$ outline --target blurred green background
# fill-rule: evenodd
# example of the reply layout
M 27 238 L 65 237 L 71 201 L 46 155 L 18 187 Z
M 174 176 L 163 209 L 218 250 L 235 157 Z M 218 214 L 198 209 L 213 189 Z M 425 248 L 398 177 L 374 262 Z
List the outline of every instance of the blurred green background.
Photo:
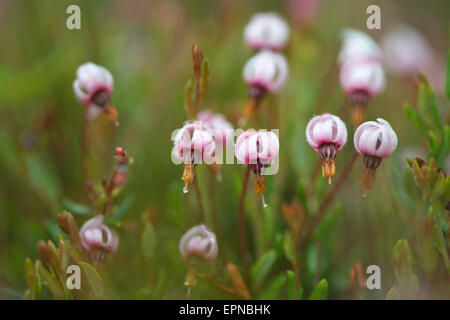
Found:
M 124 299 L 187 298 L 184 283 L 186 265 L 178 253 L 178 240 L 187 229 L 198 223 L 195 212 L 198 208 L 194 192 L 183 196 L 181 177 L 183 169 L 170 161 L 171 135 L 187 118 L 184 108 L 184 85 L 192 75 L 191 45 L 197 43 L 210 63 L 211 79 L 209 90 L 201 106 L 224 114 L 235 124 L 248 94 L 241 77 L 243 65 L 252 54 L 243 41 L 242 30 L 254 12 L 275 11 L 284 16 L 291 26 L 291 38 L 286 54 L 290 67 L 289 81 L 279 96 L 267 99 L 254 125 L 260 128 L 280 128 L 280 172 L 267 178 L 266 198 L 271 206 L 263 211 L 251 187 L 247 198 L 248 236 L 253 262 L 273 248 L 277 259 L 261 280 L 246 277 L 252 298 L 287 298 L 285 272 L 292 267 L 283 253 L 283 237 L 288 228 L 280 213 L 282 204 L 305 196 L 318 156 L 306 143 L 304 133 L 307 122 L 315 113 L 338 111 L 346 99 L 339 85 L 336 58 L 340 45 L 340 30 L 345 27 L 359 28 L 377 39 L 398 22 L 408 23 L 425 35 L 443 62 L 449 47 L 450 2 L 446 0 L 421 1 L 417 0 L 375 1 L 381 7 L 382 29 L 371 31 L 366 30 L 366 9 L 373 1 L 357 0 L 323 1 L 317 20 L 308 29 L 296 24 L 284 1 L 201 0 L 197 1 L 145 0 L 128 1 L 2 0 L 0 6 L 0 221 L 0 298 L 20 298 L 26 288 L 24 269 L 25 257 L 38 258 L 36 244 L 39 239 L 56 239 L 58 211 L 70 208 L 69 201 L 88 204 L 82 177 L 81 135 L 84 109 L 73 97 L 72 84 L 77 66 L 88 61 L 105 66 L 115 76 L 112 103 L 118 108 L 120 125 L 116 128 L 102 117 L 90 124 L 90 145 L 87 161 L 89 179 L 96 183 L 111 173 L 115 164 L 112 150 L 122 144 L 134 160 L 126 187 L 116 199 L 116 206 L 127 209 L 121 229 L 119 251 L 107 259 L 102 273 L 109 297 Z M 352 298 L 348 272 L 356 259 L 364 265 L 379 264 L 382 272 L 382 289 L 368 292 L 368 299 L 383 299 L 395 282 L 391 251 L 398 239 L 408 239 L 416 260 L 415 269 L 419 277 L 421 298 L 450 298 L 449 278 L 440 254 L 431 240 L 420 195 L 414 196 L 414 178 L 407 168 L 406 157 L 426 155 L 421 135 L 407 120 L 403 108 L 405 102 L 416 105 L 416 91 L 413 84 L 388 76 L 386 91 L 368 107 L 368 119 L 381 117 L 389 121 L 399 137 L 399 147 L 392 157 L 384 161 L 378 171 L 374 189 L 363 200 L 359 185 L 363 161 L 358 161 L 321 230 L 301 253 L 301 280 L 305 294 L 309 294 L 319 280 L 325 277 L 329 284 L 328 297 L 335 299 Z M 218 261 L 209 270 L 220 283 L 230 282 L 223 266 L 229 260 L 241 267 L 236 234 L 239 196 L 244 173 L 243 166 L 224 165 L 223 181 L 210 184 L 208 167 L 200 165 L 196 174 L 202 191 L 207 212 L 216 211 L 220 220 Z M 226 294 L 202 280 L 190 293 L 193 298 L 231 298 Z M 349 113 L 343 117 L 349 129 L 349 139 L 337 162 L 338 175 L 353 152 L 353 132 Z M 65 9 L 73 3 L 81 7 L 81 30 L 67 30 Z M 313 213 L 330 187 L 320 178 L 306 202 Z M 438 107 L 442 120 L 448 122 L 449 102 L 438 95 Z M 77 216 L 79 226 L 87 217 Z M 144 231 L 150 222 L 152 231 Z

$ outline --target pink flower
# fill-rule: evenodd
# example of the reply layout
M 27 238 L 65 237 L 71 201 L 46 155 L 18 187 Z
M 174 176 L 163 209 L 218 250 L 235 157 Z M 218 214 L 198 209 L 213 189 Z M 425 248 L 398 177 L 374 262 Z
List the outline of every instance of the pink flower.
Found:
M 381 118 L 377 118 L 377 122 L 373 121 L 368 121 L 360 125 L 355 132 L 354 137 L 354 145 L 358 153 L 383 158 L 389 157 L 396 149 L 398 142 L 397 135 L 388 122 Z
M 116 108 L 110 104 L 110 95 L 113 90 L 113 78 L 110 72 L 101 66 L 89 62 L 82 65 L 77 69 L 75 81 L 73 83 L 73 89 L 78 100 L 85 105 L 86 111 L 86 118 L 89 120 L 93 120 L 102 112 L 104 112 L 109 120 L 113 121 L 118 126 L 118 116 Z
M 347 130 L 345 124 L 339 117 L 327 113 L 311 118 L 306 129 L 306 137 L 308 142 L 315 151 L 319 152 L 322 159 L 323 159 L 322 168 L 322 177 L 328 177 L 329 183 L 331 183 L 331 179 L 335 173 L 335 165 L 334 160 L 338 152 L 345 145 L 347 138 Z
M 278 137 L 275 133 L 266 131 L 247 131 L 238 137 L 235 146 L 235 156 L 239 161 L 249 165 L 255 176 L 254 186 L 256 194 L 260 194 L 262 202 L 264 207 L 267 207 L 264 197 L 265 189 L 265 177 L 263 174 L 265 170 L 273 161 L 278 156 L 279 150 L 279 142 Z
M 383 119 L 379 118 L 378 117 L 377 122 L 371 120 L 360 125 L 355 132 L 354 139 L 355 148 L 357 152 L 364 155 L 364 160 L 363 158 L 365 168 L 361 180 L 361 185 L 365 191 L 364 191 L 363 196 L 365 196 L 368 190 L 372 189 L 375 179 L 375 171 L 380 164 L 383 158 L 389 157 L 396 149 L 398 141 L 395 131 L 391 127 L 389 123 Z
M 82 65 L 77 69 L 76 74 L 76 78 L 73 83 L 73 87 L 75 94 L 79 101 L 86 105 L 93 103 L 97 104 L 95 98 L 96 94 L 103 91 L 109 94 L 113 91 L 113 78 L 111 74 L 108 70 L 103 67 L 90 62 L 89 62 Z
M 243 75 L 244 82 L 251 88 L 256 88 L 264 92 L 268 91 L 272 93 L 277 93 L 285 83 L 288 75 L 288 66 L 286 60 L 283 55 L 273 52 L 265 50 L 252 57 L 244 66 Z
M 343 64 L 340 73 L 340 83 L 345 92 L 353 103 L 358 103 L 363 104 L 367 103 L 367 100 L 379 94 L 385 88 L 385 77 L 383 68 L 381 64 L 378 60 L 370 58 L 362 58 L 358 59 L 352 59 Z
M 317 116 L 316 116 L 309 121 L 306 129 L 306 133 L 307 141 L 315 151 L 320 152 L 320 147 L 324 144 L 335 144 L 337 151 L 341 150 L 345 144 L 347 139 L 347 130 L 344 122 L 337 116 L 327 113 Z
M 341 66 L 348 61 L 354 59 L 373 59 L 381 61 L 382 59 L 382 51 L 374 40 L 369 36 L 365 33 L 361 31 L 353 29 L 345 29 L 342 33 L 342 40 L 343 42 L 341 50 L 338 57 L 338 61 Z
M 81 229 L 79 233 L 82 245 L 85 250 L 92 253 L 94 258 L 102 261 L 107 253 L 112 253 L 116 251 L 118 247 L 119 238 L 116 232 L 107 227 L 104 223 L 104 215 L 99 215 L 93 218 L 92 218 L 85 222 Z
M 279 141 L 277 135 L 270 131 L 247 131 L 238 137 L 235 146 L 235 157 L 241 162 L 246 164 L 263 165 L 267 165 L 275 159 L 279 151 Z
M 183 127 L 183 128 L 179 130 L 174 139 L 174 155 L 186 164 L 200 164 L 203 160 L 212 158 L 215 150 L 215 145 L 213 137 L 200 122 L 194 122 L 188 121 Z
M 186 262 L 190 256 L 195 256 L 203 258 L 208 262 L 210 262 L 216 258 L 218 253 L 218 246 L 215 234 L 208 229 L 204 224 L 200 224 L 202 225 L 195 226 L 190 229 L 184 234 L 179 243 L 179 249 L 182 257 Z
M 399 26 L 390 33 L 383 37 L 382 42 L 382 47 L 386 57 L 386 63 L 389 69 L 395 74 L 410 76 L 415 76 L 420 72 L 429 71 L 433 64 L 434 56 L 431 47 L 424 37 L 413 29 L 407 26 Z
M 253 15 L 250 21 L 244 30 L 244 37 L 248 46 L 255 50 L 267 49 L 276 50 L 281 50 L 285 47 L 288 40 L 290 31 L 288 26 L 284 19 L 279 15 L 275 13 L 258 13 Z
M 202 125 L 207 129 L 211 130 L 216 144 L 220 143 L 224 145 L 226 141 L 232 138 L 233 133 L 232 131 L 233 127 L 226 119 L 223 115 L 219 114 L 215 114 L 210 110 L 204 110 L 197 115 L 197 119 L 202 122 Z

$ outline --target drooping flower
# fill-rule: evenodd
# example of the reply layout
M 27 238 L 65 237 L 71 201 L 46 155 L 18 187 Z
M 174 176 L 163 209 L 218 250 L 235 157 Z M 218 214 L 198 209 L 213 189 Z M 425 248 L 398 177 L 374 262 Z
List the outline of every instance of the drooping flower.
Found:
M 195 166 L 203 162 L 203 161 L 211 159 L 214 155 L 215 149 L 215 145 L 213 137 L 205 128 L 202 124 L 202 122 L 195 122 L 189 121 L 175 134 L 174 143 L 173 155 L 185 164 L 184 172 L 182 178 L 185 184 L 183 190 L 186 194 L 189 190 L 189 184 L 194 180 L 194 170 Z
M 210 110 L 205 110 L 200 112 L 197 116 L 197 120 L 202 122 L 202 124 L 206 129 L 210 131 L 214 139 L 215 145 L 215 157 L 223 158 L 223 149 L 227 146 L 227 141 L 232 141 L 233 137 L 233 128 L 232 124 L 227 121 L 225 117 L 221 114 L 215 114 Z M 221 174 L 221 165 L 216 161 L 209 166 L 216 174 L 218 180 L 220 181 L 222 177 Z
M 320 153 L 320 155 L 323 161 L 322 166 L 322 177 L 328 177 L 329 184 L 331 180 L 335 173 L 335 165 L 334 160 L 337 154 L 345 144 L 347 140 L 347 130 L 344 122 L 337 116 L 326 113 L 321 115 L 316 116 L 309 121 L 306 130 L 306 137 L 308 142 L 315 151 Z
M 278 155 L 279 151 L 279 140 L 277 135 L 271 131 L 255 131 L 249 130 L 240 135 L 236 141 L 235 148 L 235 156 L 240 162 L 249 165 L 255 176 L 254 184 L 256 193 L 261 195 L 262 202 L 265 208 L 267 206 L 264 198 L 265 188 L 265 171 L 273 162 Z
M 78 67 L 76 74 L 76 78 L 73 84 L 73 88 L 75 95 L 79 101 L 85 105 L 86 111 L 86 115 L 89 120 L 95 119 L 99 113 L 104 112 L 108 118 L 118 124 L 117 119 L 117 110 L 110 103 L 110 96 L 113 90 L 113 78 L 110 72 L 103 67 L 90 62 L 88 62 Z
M 275 13 L 258 13 L 253 15 L 250 21 L 244 29 L 244 38 L 248 46 L 254 50 L 270 49 L 271 50 L 282 50 L 286 45 L 290 34 L 289 26 L 281 16 Z
M 354 137 L 354 144 L 357 152 L 364 155 L 364 161 L 365 169 L 362 176 L 361 185 L 365 190 L 364 194 L 373 187 L 373 184 L 375 180 L 375 170 L 380 164 L 383 158 L 389 157 L 396 150 L 398 143 L 398 139 L 396 134 L 389 123 L 382 118 L 378 118 L 377 121 L 368 121 L 360 125 L 355 132 Z
M 363 32 L 355 29 L 346 29 L 341 33 L 342 45 L 338 58 L 338 61 L 341 66 L 348 61 L 354 59 L 375 59 L 381 61 L 382 59 L 382 52 L 377 44 L 370 36 Z
M 119 239 L 117 233 L 113 230 L 112 230 L 104 224 L 104 215 L 99 215 L 85 222 L 79 232 L 81 243 L 83 247 L 86 251 L 90 252 L 95 261 L 103 261 L 108 253 L 112 253 L 116 251 L 118 247 Z
M 245 65 L 243 71 L 243 78 L 248 87 L 250 100 L 248 102 L 244 111 L 244 117 L 247 119 L 251 118 L 259 107 L 260 103 L 267 92 L 274 94 L 280 92 L 279 91 L 285 83 L 288 76 L 288 65 L 285 57 L 281 54 L 266 50 L 265 50 L 252 57 Z
M 343 89 L 354 107 L 353 112 L 353 124 L 358 125 L 364 121 L 364 107 L 370 99 L 381 93 L 385 86 L 385 76 L 382 64 L 379 60 L 368 58 L 359 58 L 346 61 L 341 68 L 340 75 L 340 82 Z
M 233 127 L 231 123 L 227 121 L 225 117 L 221 114 L 215 114 L 210 110 L 204 110 L 199 112 L 197 116 L 197 120 L 202 122 L 202 124 L 206 129 L 210 129 L 211 131 L 217 147 L 218 144 L 225 144 L 227 140 L 232 139 L 232 131 Z
M 438 56 L 426 38 L 416 30 L 407 25 L 399 25 L 381 39 L 381 43 L 388 71 L 395 75 L 407 78 L 415 79 L 421 73 L 425 74 L 435 90 L 439 92 L 444 89 L 445 79 L 445 63 L 442 58 Z
M 202 258 L 207 262 L 211 262 L 217 257 L 218 251 L 218 246 L 215 234 L 207 227 L 203 224 L 192 227 L 186 232 L 180 240 L 179 244 L 179 248 L 182 258 L 186 261 L 193 256 L 197 257 Z

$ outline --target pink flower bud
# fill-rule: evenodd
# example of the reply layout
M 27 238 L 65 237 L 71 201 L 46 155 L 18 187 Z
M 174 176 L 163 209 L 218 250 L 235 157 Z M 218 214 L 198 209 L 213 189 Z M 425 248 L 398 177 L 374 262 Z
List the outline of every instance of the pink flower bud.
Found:
M 246 64 L 243 71 L 243 78 L 245 83 L 252 88 L 256 87 L 264 91 L 268 91 L 272 93 L 277 93 L 285 83 L 288 75 L 288 65 L 283 55 L 271 51 L 265 50 L 252 57 Z
M 179 130 L 174 139 L 174 155 L 186 164 L 200 164 L 204 159 L 209 159 L 214 155 L 215 149 L 215 145 L 213 137 L 206 129 L 204 125 L 200 122 L 194 122 L 188 121 L 183 128 Z
M 385 88 L 385 77 L 383 68 L 381 64 L 378 60 L 370 58 L 362 58 L 358 59 L 352 59 L 343 64 L 340 73 L 340 82 L 343 89 L 353 103 L 359 103 L 363 104 L 367 103 L 367 100 L 379 94 Z
M 377 118 L 377 122 L 373 121 L 368 121 L 360 125 L 355 132 L 354 137 L 354 145 L 358 153 L 381 158 L 389 157 L 396 149 L 398 142 L 397 135 L 388 122 L 381 118 Z
M 279 151 L 279 143 L 278 136 L 274 132 L 268 131 L 247 131 L 238 137 L 235 146 L 235 157 L 241 162 L 247 164 L 258 164 L 267 165 L 275 159 Z
M 306 130 L 306 137 L 308 142 L 315 151 L 319 152 L 323 161 L 322 166 L 322 176 L 327 177 L 330 184 L 331 180 L 335 173 L 335 165 L 334 160 L 338 152 L 345 145 L 347 138 L 347 130 L 345 124 L 339 117 L 326 113 L 319 116 L 316 116 L 309 121 Z
M 244 29 L 244 37 L 248 46 L 254 50 L 268 49 L 273 50 L 281 50 L 285 47 L 288 40 L 290 31 L 288 26 L 284 19 L 279 15 L 275 13 L 258 13 L 253 15 L 250 21 Z
M 317 116 L 316 116 L 309 121 L 306 130 L 306 135 L 307 141 L 315 151 L 320 152 L 321 145 L 330 143 L 335 144 L 337 151 L 341 150 L 345 144 L 347 140 L 347 130 L 344 122 L 337 116 L 327 113 Z
M 116 147 L 114 150 L 114 154 L 117 156 L 125 156 L 125 148 L 123 147 Z
M 343 42 L 341 50 L 338 57 L 338 61 L 341 66 L 348 61 L 354 59 L 375 59 L 381 61 L 382 57 L 382 53 L 376 42 L 369 36 L 365 33 L 358 30 L 352 29 L 345 29 L 342 33 L 342 40 Z
M 179 249 L 182 257 L 186 262 L 190 256 L 195 256 L 204 258 L 208 262 L 210 262 L 216 258 L 218 253 L 218 246 L 215 234 L 208 228 L 203 224 L 195 226 L 190 229 L 184 234 L 179 243 Z
M 103 67 L 90 62 L 89 62 L 82 65 L 77 69 L 75 82 L 74 80 L 73 84 L 73 88 L 76 96 L 78 100 L 82 103 L 86 105 L 93 103 L 97 104 L 102 102 L 99 96 L 100 102 L 95 102 L 95 96 L 101 92 L 111 93 L 113 89 L 113 78 L 110 72 Z
M 99 215 L 86 221 L 82 227 L 79 232 L 82 245 L 85 250 L 94 253 L 112 253 L 117 250 L 119 241 L 117 233 L 109 228 L 104 224 L 104 215 Z M 102 255 L 96 255 L 97 257 Z
M 215 114 L 210 110 L 204 110 L 197 115 L 197 119 L 202 122 L 202 125 L 207 129 L 211 130 L 216 143 L 220 143 L 224 145 L 228 139 L 232 139 L 233 132 L 232 131 L 233 127 L 226 119 L 223 115 L 219 114 Z

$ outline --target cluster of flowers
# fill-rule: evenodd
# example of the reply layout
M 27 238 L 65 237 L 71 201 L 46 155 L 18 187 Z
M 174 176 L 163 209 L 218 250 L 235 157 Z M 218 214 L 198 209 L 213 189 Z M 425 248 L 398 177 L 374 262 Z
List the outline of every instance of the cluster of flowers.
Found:
M 368 121 L 363 123 L 364 115 L 362 107 L 372 98 L 383 90 L 385 83 L 381 51 L 375 42 L 364 33 L 354 30 L 346 30 L 343 34 L 343 46 L 338 58 L 340 68 L 340 83 L 354 106 L 353 123 L 358 126 L 354 135 L 354 145 L 357 152 L 364 155 L 365 168 L 361 184 L 365 190 L 371 189 L 375 178 L 375 171 L 382 159 L 390 156 L 396 148 L 398 142 L 396 134 L 388 122 L 380 118 L 375 121 Z M 286 47 L 290 32 L 287 24 L 279 15 L 272 13 L 260 13 L 254 15 L 244 30 L 244 38 L 249 47 L 258 52 L 244 65 L 243 78 L 249 89 L 249 101 L 244 111 L 245 121 L 253 116 L 266 93 L 276 94 L 285 83 L 288 75 L 288 65 L 285 58 L 280 52 Z M 189 185 L 193 182 L 195 166 L 216 156 L 227 142 L 235 138 L 230 135 L 230 129 L 234 128 L 223 115 L 206 110 L 197 114 L 196 121 L 187 121 L 174 138 L 173 155 L 185 164 L 182 179 L 184 183 L 184 192 L 188 193 Z M 86 63 L 78 68 L 73 86 L 76 97 L 85 107 L 86 119 L 93 119 L 103 112 L 111 120 L 117 123 L 117 111 L 110 103 L 110 95 L 113 89 L 113 77 L 105 68 L 91 63 Z M 238 137 L 234 146 L 234 153 L 239 162 L 246 164 L 255 176 L 255 192 L 260 194 L 264 205 L 265 180 L 264 172 L 279 154 L 279 138 L 274 132 L 248 130 Z M 306 140 L 322 159 L 322 175 L 330 180 L 335 174 L 335 157 L 347 142 L 347 129 L 343 121 L 337 116 L 326 113 L 312 118 L 306 127 Z M 100 215 L 86 222 L 80 230 L 80 236 L 84 248 L 101 258 L 106 253 L 114 252 L 118 245 L 118 235 L 104 224 L 104 216 Z M 200 257 L 209 262 L 216 258 L 218 251 L 216 236 L 204 225 L 193 226 L 181 239 L 179 245 L 182 257 L 187 260 L 192 256 Z M 211 163 L 211 169 L 220 171 L 219 164 Z

